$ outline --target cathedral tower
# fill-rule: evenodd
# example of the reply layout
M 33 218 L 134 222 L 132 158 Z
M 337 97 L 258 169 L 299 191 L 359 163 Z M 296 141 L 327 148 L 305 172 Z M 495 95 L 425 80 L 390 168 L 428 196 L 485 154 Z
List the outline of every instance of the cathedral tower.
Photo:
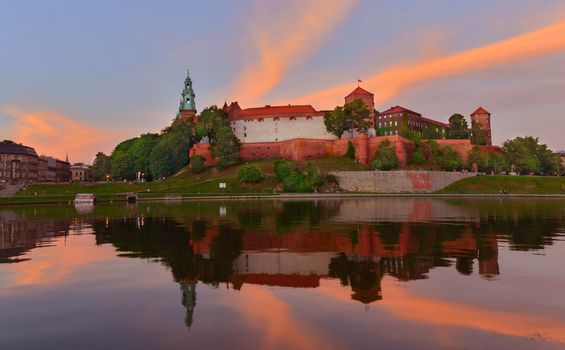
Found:
M 187 71 L 187 75 L 184 84 L 184 88 L 181 95 L 179 110 L 177 116 L 180 116 L 188 118 L 194 118 L 197 112 L 196 108 L 195 99 L 195 94 L 192 85 L 192 81 L 189 74 L 189 71 Z

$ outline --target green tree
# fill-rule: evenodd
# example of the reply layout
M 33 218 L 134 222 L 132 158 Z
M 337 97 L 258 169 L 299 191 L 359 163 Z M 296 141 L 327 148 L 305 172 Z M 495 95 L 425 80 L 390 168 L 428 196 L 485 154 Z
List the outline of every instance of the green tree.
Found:
M 389 140 L 383 140 L 379 145 L 372 162 L 372 168 L 376 170 L 390 170 L 394 169 L 398 167 L 398 160 L 395 149 Z
M 359 99 L 354 100 L 354 101 L 347 103 L 342 107 L 338 106 L 332 111 L 326 112 L 324 116 L 324 121 L 327 131 L 335 135 L 340 139 L 346 131 L 366 132 L 370 125 L 370 111 L 364 102 Z
M 276 177 L 279 182 L 283 182 L 285 178 L 286 178 L 292 174 L 293 170 L 293 166 L 291 162 L 285 159 L 276 159 L 274 166 L 274 169 Z
M 351 159 L 355 159 L 355 148 L 352 142 L 350 141 L 348 141 L 346 154 L 345 155 L 346 157 Z
M 204 109 L 201 113 L 196 124 L 196 135 L 199 140 L 203 137 L 208 137 L 210 142 L 216 135 L 219 126 L 223 126 L 228 124 L 227 118 L 227 114 L 224 110 L 220 109 L 215 105 L 213 105 Z
M 210 146 L 211 155 L 216 158 L 218 158 L 218 164 L 221 169 L 229 165 L 238 163 L 240 160 L 240 152 L 241 144 L 233 132 L 231 127 L 226 124 L 215 127 L 215 134 L 211 141 Z
M 547 175 L 559 174 L 562 169 L 561 161 L 559 155 L 554 152 L 545 144 L 540 144 L 538 138 L 529 136 L 525 137 L 518 137 L 512 140 L 507 140 L 502 147 L 509 167 L 520 174 L 528 174 L 533 173 Z
M 449 133 L 449 139 L 469 139 L 469 134 L 468 125 L 466 120 L 464 116 L 460 114 L 453 114 L 449 119 L 450 128 Z
M 238 174 L 238 180 L 245 183 L 256 183 L 261 181 L 262 177 L 262 175 L 260 169 L 255 166 L 249 165 L 245 165 L 240 167 Z
M 112 167 L 112 175 L 114 179 L 121 179 L 134 180 L 135 176 L 134 163 L 132 157 L 126 152 L 113 152 L 111 163 Z
M 102 152 L 98 152 L 93 163 L 92 170 L 95 181 L 101 181 L 105 180 L 112 175 L 112 162 L 110 157 Z
M 461 158 L 458 153 L 448 146 L 442 147 L 442 154 L 440 160 L 441 168 L 446 171 L 459 170 L 462 168 L 462 162 Z
M 492 171 L 491 166 L 489 153 L 482 150 L 477 146 L 474 146 L 468 155 L 467 165 L 468 169 L 472 169 L 474 163 L 477 165 L 478 171 L 483 172 L 487 172 Z
M 133 161 L 133 167 L 135 172 L 140 171 L 145 173 L 151 178 L 150 167 L 150 160 L 151 152 L 153 148 L 159 141 L 159 134 L 145 134 L 135 139 L 135 140 L 129 148 L 127 152 L 131 157 Z

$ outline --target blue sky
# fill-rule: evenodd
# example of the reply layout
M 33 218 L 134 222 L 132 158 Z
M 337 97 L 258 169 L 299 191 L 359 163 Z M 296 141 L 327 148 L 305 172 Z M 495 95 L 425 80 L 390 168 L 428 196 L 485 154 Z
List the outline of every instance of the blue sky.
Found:
M 118 141 L 147 132 L 159 132 L 175 115 L 186 69 L 190 68 L 196 91 L 198 109 L 236 99 L 246 106 L 299 101 L 313 104 L 316 108 L 333 108 L 354 86 L 357 79 L 368 80 L 364 87 L 378 94 L 387 89 L 390 81 L 372 81 L 370 77 L 393 67 L 437 59 L 519 36 L 565 22 L 565 2 L 558 0 L 538 0 L 456 1 L 438 0 L 416 1 L 323 0 L 301 1 L 218 0 L 206 1 L 52 1 L 0 0 L 0 139 L 8 138 L 34 146 L 41 152 L 63 157 L 67 149 L 72 161 L 91 161 L 97 150 L 110 152 Z M 378 110 L 399 104 L 442 121 L 457 112 L 468 116 L 480 104 L 493 114 L 493 136 L 496 143 L 521 135 L 535 135 L 555 149 L 565 149 L 565 124 L 565 43 L 557 37 L 549 50 L 510 59 L 478 69 L 410 82 L 399 91 L 377 102 Z M 339 86 L 344 87 L 328 99 L 301 100 L 322 91 Z

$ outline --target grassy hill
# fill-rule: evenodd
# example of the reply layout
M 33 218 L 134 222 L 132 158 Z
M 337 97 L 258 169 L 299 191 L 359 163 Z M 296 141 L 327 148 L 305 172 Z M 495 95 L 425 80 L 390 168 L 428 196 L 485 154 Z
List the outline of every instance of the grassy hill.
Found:
M 497 194 L 503 191 L 509 194 L 565 194 L 565 177 L 522 176 L 476 176 L 453 183 L 437 193 L 454 194 Z

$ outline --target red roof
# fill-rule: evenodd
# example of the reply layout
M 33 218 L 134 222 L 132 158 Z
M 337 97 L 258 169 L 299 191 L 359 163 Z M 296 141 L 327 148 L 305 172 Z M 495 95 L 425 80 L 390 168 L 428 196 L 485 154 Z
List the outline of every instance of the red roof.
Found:
M 392 107 L 378 114 L 381 115 L 385 115 L 401 113 L 407 112 L 408 113 L 415 114 L 419 116 L 421 116 L 422 115 L 418 113 L 405 108 L 397 105 L 397 106 Z
M 476 111 L 471 114 L 471 115 L 482 114 L 490 114 L 490 112 L 489 112 L 482 107 L 479 107 Z
M 351 92 L 351 93 L 346 96 L 346 98 L 351 96 L 354 95 L 367 95 L 374 96 L 374 94 L 360 87 L 358 87 Z
M 442 122 L 436 121 L 436 120 L 424 117 L 419 117 L 426 123 L 433 124 L 448 128 L 450 127 L 450 125 Z
M 297 105 L 275 106 L 268 106 L 262 107 L 248 108 L 237 111 L 230 115 L 230 119 L 256 119 L 262 117 L 269 117 L 273 116 L 282 117 L 289 117 L 294 116 L 298 117 L 303 116 L 310 116 L 314 114 L 320 114 L 310 105 Z

